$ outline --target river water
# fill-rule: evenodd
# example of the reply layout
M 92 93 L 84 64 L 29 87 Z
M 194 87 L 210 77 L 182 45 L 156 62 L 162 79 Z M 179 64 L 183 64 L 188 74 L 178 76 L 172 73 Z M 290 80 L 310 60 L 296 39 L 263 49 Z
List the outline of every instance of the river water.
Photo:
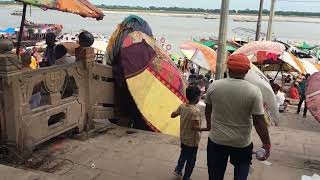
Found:
M 151 27 L 156 38 L 164 37 L 166 40 L 166 44 L 170 44 L 174 47 L 172 51 L 177 51 L 180 44 L 192 38 L 209 37 L 217 37 L 219 28 L 219 19 L 206 19 L 198 17 L 181 17 L 163 16 L 147 14 L 143 13 L 138 15 L 145 19 Z M 73 32 L 77 32 L 82 29 L 101 34 L 109 37 L 115 29 L 117 24 L 121 22 L 130 13 L 105 13 L 105 17 L 101 22 L 91 18 L 83 18 L 77 15 L 50 10 L 44 11 L 40 9 L 33 7 L 30 14 L 29 7 L 27 11 L 27 20 L 39 23 L 51 23 L 62 24 L 64 27 L 64 32 L 72 33 Z M 274 22 L 273 32 L 277 38 L 286 41 L 306 41 L 312 43 L 320 43 L 320 24 L 313 23 L 291 22 Z M 21 16 L 11 16 L 10 13 L 17 9 L 17 7 L 5 6 L 0 6 L 0 30 L 9 27 L 16 27 L 20 25 L 21 20 Z M 256 28 L 256 22 L 235 22 L 229 19 L 228 35 L 230 39 L 235 35 L 232 29 L 239 27 L 252 29 Z M 265 20 L 262 24 L 262 31 L 266 31 L 267 23 Z

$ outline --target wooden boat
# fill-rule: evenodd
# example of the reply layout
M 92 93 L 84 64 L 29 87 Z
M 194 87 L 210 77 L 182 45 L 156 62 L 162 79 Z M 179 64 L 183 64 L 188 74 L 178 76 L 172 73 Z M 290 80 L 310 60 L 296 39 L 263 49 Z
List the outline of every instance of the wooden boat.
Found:
M 23 12 L 21 11 L 15 11 L 11 13 L 11 15 L 16 16 L 22 16 Z

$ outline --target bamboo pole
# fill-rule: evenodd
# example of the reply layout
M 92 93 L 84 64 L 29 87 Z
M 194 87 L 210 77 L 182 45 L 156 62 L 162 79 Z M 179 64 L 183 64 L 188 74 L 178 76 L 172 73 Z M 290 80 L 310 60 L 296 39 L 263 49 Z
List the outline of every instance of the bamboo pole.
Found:
M 27 4 L 25 3 L 23 3 L 23 13 L 20 27 L 18 39 L 16 51 L 17 56 L 19 53 L 19 51 L 21 44 L 23 33 L 23 31 L 25 23 L 26 12 Z
M 272 25 L 275 12 L 275 6 L 276 0 L 272 0 L 271 5 L 270 14 L 269 16 L 268 27 L 266 40 L 269 41 L 271 40 L 272 36 Z
M 263 6 L 264 0 L 260 0 L 259 12 L 258 17 L 257 24 L 256 35 L 255 40 L 258 41 L 260 40 L 261 24 L 262 14 L 263 10 Z
M 229 9 L 229 0 L 222 0 L 221 6 L 220 19 L 219 35 L 218 48 L 218 55 L 216 67 L 216 72 L 215 79 L 217 80 L 223 78 L 223 73 L 224 75 L 223 68 L 223 64 L 225 63 L 226 57 L 227 30 L 228 21 Z

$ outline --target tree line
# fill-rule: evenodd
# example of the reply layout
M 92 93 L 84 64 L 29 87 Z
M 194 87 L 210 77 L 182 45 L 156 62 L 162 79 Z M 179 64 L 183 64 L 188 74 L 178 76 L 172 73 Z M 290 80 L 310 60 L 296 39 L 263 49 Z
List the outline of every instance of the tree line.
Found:
M 173 7 L 158 7 L 152 6 L 148 7 L 134 6 L 136 7 L 128 6 L 123 6 L 111 5 L 99 4 L 101 5 L 97 5 L 97 7 L 104 9 L 126 10 L 131 10 L 152 11 L 164 11 L 179 12 L 200 13 L 207 13 L 218 14 L 220 13 L 220 9 L 213 9 L 193 8 Z M 319 17 L 320 16 L 320 12 L 308 12 L 288 11 L 276 11 L 275 13 L 276 15 L 291 16 L 315 16 Z M 231 14 L 238 14 L 257 15 L 259 10 L 244 9 L 246 10 L 229 10 L 230 15 Z M 7 0 L 9 1 L 0 1 L 0 4 L 15 4 L 16 2 L 12 0 Z M 269 15 L 269 10 L 265 9 L 263 11 L 263 15 Z
M 128 10 L 133 10 L 154 11 L 165 11 L 182 12 L 203 13 L 207 13 L 218 14 L 220 13 L 220 9 L 213 9 L 193 8 L 173 7 L 157 7 L 153 6 L 147 7 L 136 6 L 134 7 L 130 6 L 126 6 L 108 5 L 100 4 L 102 5 L 97 5 L 97 7 L 105 9 L 109 9 Z M 308 12 L 288 11 L 276 11 L 275 13 L 276 15 L 291 16 L 320 16 L 320 12 Z M 246 10 L 229 10 L 230 15 L 231 14 L 238 14 L 257 15 L 259 10 L 244 9 Z M 263 10 L 263 15 L 269 15 L 270 11 L 266 9 Z

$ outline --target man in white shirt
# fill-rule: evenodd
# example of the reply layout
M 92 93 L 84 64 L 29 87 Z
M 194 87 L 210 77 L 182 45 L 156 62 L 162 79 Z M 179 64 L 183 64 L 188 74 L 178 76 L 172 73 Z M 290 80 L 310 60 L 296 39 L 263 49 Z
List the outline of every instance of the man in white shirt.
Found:
M 223 180 L 229 156 L 231 164 L 234 166 L 234 172 L 235 180 L 246 180 L 249 172 L 250 165 L 251 165 L 253 145 L 251 139 L 252 126 L 254 125 L 256 130 L 262 141 L 263 147 L 266 151 L 266 156 L 259 160 L 266 160 L 269 155 L 271 146 L 267 125 L 264 118 L 263 97 L 260 89 L 254 85 L 244 80 L 244 78 L 250 68 L 250 62 L 246 55 L 238 54 L 236 55 L 231 55 L 228 60 L 228 68 L 230 78 L 227 78 L 215 81 L 210 85 L 206 95 L 206 114 L 207 126 L 212 128 L 211 129 L 208 141 L 207 153 L 209 180 Z

